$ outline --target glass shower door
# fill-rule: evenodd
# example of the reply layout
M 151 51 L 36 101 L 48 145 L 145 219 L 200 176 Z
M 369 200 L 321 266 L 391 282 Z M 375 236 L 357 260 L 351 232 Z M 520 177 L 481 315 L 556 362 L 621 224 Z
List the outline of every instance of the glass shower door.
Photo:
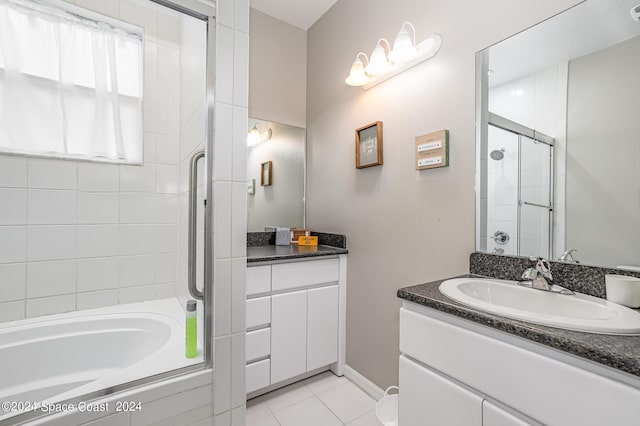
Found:
M 553 146 L 520 134 L 519 200 L 519 213 L 518 217 L 519 237 L 519 256 L 542 256 L 546 258 L 551 258 L 551 239 L 553 204 L 552 181 Z

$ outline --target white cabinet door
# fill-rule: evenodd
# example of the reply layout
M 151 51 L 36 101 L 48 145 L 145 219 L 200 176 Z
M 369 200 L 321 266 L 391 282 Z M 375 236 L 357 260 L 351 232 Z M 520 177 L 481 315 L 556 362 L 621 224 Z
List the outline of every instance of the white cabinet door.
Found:
M 271 323 L 271 384 L 276 383 L 306 372 L 307 291 L 300 291 L 272 296 Z
M 338 312 L 339 296 L 338 285 L 314 289 L 308 291 L 307 311 L 307 372 L 331 364 L 337 361 L 338 349 Z
M 483 410 L 482 414 L 483 420 L 483 426 L 530 426 L 531 423 L 528 423 L 489 402 L 485 400 L 483 403 Z
M 399 425 L 406 426 L 443 425 L 450 426 L 482 426 L 482 398 L 475 394 L 417 363 L 408 359 L 404 356 L 400 356 L 399 375 L 400 400 L 399 405 Z

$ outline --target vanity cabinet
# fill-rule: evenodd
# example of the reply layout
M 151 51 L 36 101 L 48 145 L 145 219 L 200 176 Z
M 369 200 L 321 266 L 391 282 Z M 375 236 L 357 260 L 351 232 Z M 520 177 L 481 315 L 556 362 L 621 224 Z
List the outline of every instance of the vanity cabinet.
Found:
M 405 302 L 400 312 L 399 423 L 403 426 L 421 426 L 427 424 L 503 426 L 539 425 L 558 426 L 570 425 L 591 426 L 611 425 L 622 426 L 638 424 L 640 400 L 640 380 L 627 374 L 567 355 L 561 352 L 527 340 L 410 302 Z
M 246 373 L 247 394 L 256 395 L 273 389 L 309 374 L 331 368 L 337 375 L 342 375 L 344 367 L 344 301 L 346 278 L 346 255 L 327 259 L 310 260 L 251 266 L 247 268 L 246 351 L 247 368 Z

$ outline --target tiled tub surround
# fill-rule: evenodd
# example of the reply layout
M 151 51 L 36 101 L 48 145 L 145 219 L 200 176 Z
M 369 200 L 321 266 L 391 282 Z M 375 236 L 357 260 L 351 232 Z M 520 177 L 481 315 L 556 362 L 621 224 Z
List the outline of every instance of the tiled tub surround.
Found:
M 604 335 L 559 329 L 506 318 L 481 311 L 465 306 L 446 297 L 439 290 L 439 285 L 445 280 L 440 280 L 424 284 L 399 289 L 397 294 L 399 298 L 496 329 L 585 359 L 636 376 L 640 377 L 640 336 L 626 336 Z M 604 295 L 604 274 L 612 272 L 638 276 L 639 274 L 628 271 L 552 262 L 552 271 L 555 279 L 557 272 L 562 279 L 559 284 L 580 292 L 596 296 L 600 294 Z M 489 276 L 495 278 L 517 280 L 524 269 L 533 266 L 533 262 L 525 258 L 489 255 L 474 252 L 471 256 L 470 269 L 472 273 L 461 277 Z
M 191 27 L 193 22 L 177 13 L 154 5 L 139 4 L 133 0 L 125 0 L 97 6 L 101 12 L 145 27 L 144 162 L 143 166 L 134 166 L 0 155 L 0 303 L 0 322 L 43 315 L 175 296 L 178 265 L 179 210 L 186 206 L 180 184 L 186 174 L 183 160 L 203 138 L 191 137 L 187 143 L 181 143 L 182 135 L 193 136 L 203 125 L 195 120 L 189 120 L 195 108 L 196 89 L 204 99 L 204 81 L 203 58 L 195 54 L 204 41 L 204 30 Z M 195 72 L 202 76 L 202 84 L 195 84 Z M 186 94 L 191 94 L 192 102 L 184 104 Z

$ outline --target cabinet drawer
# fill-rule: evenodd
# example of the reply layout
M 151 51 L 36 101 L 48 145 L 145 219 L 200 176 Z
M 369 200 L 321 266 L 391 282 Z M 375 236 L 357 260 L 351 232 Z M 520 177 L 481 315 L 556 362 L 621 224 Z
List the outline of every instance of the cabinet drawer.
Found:
M 270 385 L 270 360 L 268 359 L 246 365 L 246 393 L 252 392 Z
M 269 355 L 271 343 L 270 341 L 271 329 L 270 328 L 262 329 L 246 333 L 246 361 L 249 362 Z
M 261 326 L 268 325 L 271 321 L 271 296 L 246 300 L 246 326 L 248 329 Z
M 256 294 L 267 293 L 271 291 L 271 265 L 265 265 L 261 266 L 247 267 L 246 280 L 246 295 L 249 296 Z
M 329 259 L 312 261 L 277 264 L 272 266 L 272 290 L 275 291 L 318 284 L 337 282 L 339 279 L 339 262 L 337 258 Z

